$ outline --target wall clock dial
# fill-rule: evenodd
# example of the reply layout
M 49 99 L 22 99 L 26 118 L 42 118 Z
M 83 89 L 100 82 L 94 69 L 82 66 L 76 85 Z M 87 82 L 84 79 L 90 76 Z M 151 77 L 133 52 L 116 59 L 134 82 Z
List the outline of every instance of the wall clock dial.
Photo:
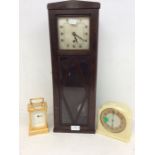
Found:
M 118 139 L 126 142 L 129 141 L 131 134 L 131 112 L 129 108 L 124 104 L 122 104 L 114 102 L 109 102 L 105 104 L 104 104 L 100 110 L 99 109 L 98 118 L 98 122 L 97 133 L 102 134 Z
M 83 49 L 84 50 L 88 50 L 89 48 L 89 40 L 90 21 L 89 17 L 59 17 L 58 20 L 58 31 L 59 45 L 59 49 L 66 50 L 66 49 L 71 50 L 79 50 Z

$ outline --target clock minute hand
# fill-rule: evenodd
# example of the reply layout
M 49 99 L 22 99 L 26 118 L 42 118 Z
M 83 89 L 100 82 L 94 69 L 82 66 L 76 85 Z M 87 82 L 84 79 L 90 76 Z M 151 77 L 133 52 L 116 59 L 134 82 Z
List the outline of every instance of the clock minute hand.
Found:
M 87 42 L 86 41 L 86 40 L 81 37 L 74 32 L 72 34 L 77 37 L 83 41 Z

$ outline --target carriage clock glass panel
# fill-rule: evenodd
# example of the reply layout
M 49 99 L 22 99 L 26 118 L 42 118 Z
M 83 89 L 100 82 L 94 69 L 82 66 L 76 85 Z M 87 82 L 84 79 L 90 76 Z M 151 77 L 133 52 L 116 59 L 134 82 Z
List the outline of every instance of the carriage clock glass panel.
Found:
M 36 111 L 32 112 L 32 127 L 37 128 L 38 127 L 42 127 L 43 125 L 43 128 L 46 124 L 45 116 L 45 112 L 43 111 Z
M 58 25 L 58 35 L 59 49 L 62 50 L 89 50 L 89 39 L 90 33 L 89 35 L 90 27 L 90 18 L 88 17 L 58 17 L 58 21 L 57 19 Z

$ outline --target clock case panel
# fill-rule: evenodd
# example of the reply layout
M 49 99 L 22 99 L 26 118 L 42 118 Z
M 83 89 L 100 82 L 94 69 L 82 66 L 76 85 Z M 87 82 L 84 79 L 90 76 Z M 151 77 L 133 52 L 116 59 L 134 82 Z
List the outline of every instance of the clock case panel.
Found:
M 50 40 L 51 50 L 52 68 L 53 78 L 53 89 L 54 111 L 54 132 L 58 132 L 89 133 L 95 133 L 95 122 L 96 100 L 96 83 L 97 61 L 97 49 L 98 27 L 98 9 L 88 9 L 90 8 L 82 9 L 64 9 L 66 10 L 58 9 L 52 9 L 51 4 L 48 8 L 49 18 Z M 89 50 L 59 50 L 58 39 L 57 21 L 58 17 L 90 17 L 90 46 Z M 86 111 L 84 111 L 86 118 L 82 117 L 82 108 L 78 108 L 80 112 L 75 114 L 75 109 L 79 106 L 74 105 L 72 101 L 82 99 L 78 102 L 83 103 L 83 108 L 85 107 Z M 80 131 L 71 130 L 71 126 L 80 126 Z M 67 75 L 71 74 L 71 78 L 67 80 Z M 76 95 L 77 92 L 81 92 L 81 98 L 79 93 Z M 83 100 L 87 100 L 85 104 Z M 73 97 L 71 100 L 71 96 Z

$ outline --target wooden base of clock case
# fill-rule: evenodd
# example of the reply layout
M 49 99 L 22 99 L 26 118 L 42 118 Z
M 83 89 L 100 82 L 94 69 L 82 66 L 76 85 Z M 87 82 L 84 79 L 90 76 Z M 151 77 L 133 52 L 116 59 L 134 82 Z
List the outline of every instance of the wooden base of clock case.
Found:
M 72 131 L 69 129 L 58 129 L 54 128 L 53 131 L 56 132 L 69 133 L 85 133 L 94 134 L 95 132 L 95 130 L 84 130 L 76 131 Z
M 95 122 L 96 100 L 96 84 L 97 62 L 97 49 L 98 27 L 98 11 L 100 7 L 100 4 L 95 2 L 81 1 L 66 1 L 62 2 L 52 3 L 48 4 L 49 25 L 50 35 L 51 55 L 52 65 L 53 87 L 53 92 L 54 114 L 54 132 L 82 133 L 95 133 Z M 58 25 L 58 17 L 67 17 L 71 18 L 82 17 L 89 17 L 90 21 L 89 40 L 89 49 L 85 50 L 81 50 L 77 49 L 73 50 L 63 50 L 59 48 Z M 71 130 L 72 126 L 76 126 L 80 128 L 79 130 Z M 70 34 L 75 33 L 74 31 Z

